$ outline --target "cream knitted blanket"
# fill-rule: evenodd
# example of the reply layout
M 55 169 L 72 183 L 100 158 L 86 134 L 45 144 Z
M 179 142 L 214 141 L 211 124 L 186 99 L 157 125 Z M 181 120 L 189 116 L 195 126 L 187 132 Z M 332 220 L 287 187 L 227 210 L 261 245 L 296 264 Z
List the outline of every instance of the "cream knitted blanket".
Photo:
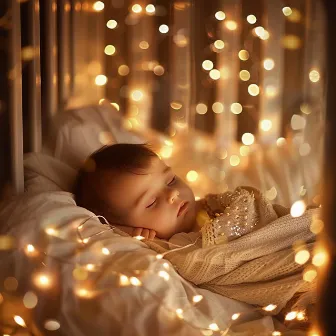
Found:
M 181 233 L 172 237 L 169 242 L 162 240 L 144 241 L 148 246 L 159 253 L 167 253 L 163 256 L 174 265 L 182 277 L 198 286 L 237 300 L 258 306 L 277 305 L 274 313 L 279 312 L 295 294 L 314 293 L 315 282 L 304 282 L 302 274 L 304 266 L 297 264 L 294 259 L 296 252 L 292 245 L 304 244 L 305 248 L 311 251 L 316 237 L 310 230 L 311 217 L 318 214 L 320 209 L 309 209 L 302 216 L 294 218 L 289 214 L 289 210 L 281 206 L 271 204 L 258 190 L 247 187 L 241 187 L 232 192 L 228 192 L 218 195 L 210 195 L 205 198 L 204 202 L 209 218 L 199 232 Z

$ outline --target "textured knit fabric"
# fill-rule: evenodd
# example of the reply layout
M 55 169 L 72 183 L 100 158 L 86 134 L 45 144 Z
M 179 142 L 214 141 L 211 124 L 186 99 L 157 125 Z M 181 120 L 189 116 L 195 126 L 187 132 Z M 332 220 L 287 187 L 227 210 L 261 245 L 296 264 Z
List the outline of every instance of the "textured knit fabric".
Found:
M 169 242 L 161 240 L 145 241 L 150 248 L 160 253 L 168 252 L 164 257 L 172 263 L 184 278 L 198 286 L 237 300 L 260 306 L 271 304 L 278 305 L 274 312 L 279 312 L 296 293 L 307 293 L 316 287 L 315 281 L 307 282 L 303 280 L 302 272 L 305 266 L 297 264 L 294 259 L 297 251 L 292 247 L 300 241 L 311 252 L 316 237 L 310 230 L 311 216 L 319 214 L 319 209 L 309 209 L 302 216 L 294 218 L 289 214 L 290 210 L 278 205 L 273 205 L 257 190 L 253 188 L 241 187 L 232 192 L 228 192 L 218 195 L 210 195 L 205 198 L 204 204 L 209 215 L 209 219 L 198 233 L 183 233 L 173 236 Z

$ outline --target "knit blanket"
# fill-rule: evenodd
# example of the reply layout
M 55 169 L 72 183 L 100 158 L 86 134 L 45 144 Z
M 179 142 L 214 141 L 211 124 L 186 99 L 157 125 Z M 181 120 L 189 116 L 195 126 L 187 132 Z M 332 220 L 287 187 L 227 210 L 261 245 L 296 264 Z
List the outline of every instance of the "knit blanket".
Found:
M 318 216 L 320 209 L 308 209 L 299 217 L 292 217 L 289 213 L 289 209 L 270 203 L 259 190 L 247 187 L 239 187 L 233 192 L 228 192 L 217 195 L 208 195 L 203 202 L 208 218 L 199 232 L 183 233 L 176 234 L 168 241 L 160 240 L 144 241 L 150 248 L 161 254 L 172 263 L 182 277 L 199 287 L 204 288 L 228 297 L 261 307 L 271 304 L 278 306 L 272 313 L 279 313 L 294 296 L 304 303 L 303 297 L 308 297 L 311 302 L 316 284 L 315 280 L 308 282 L 303 279 L 303 270 L 306 265 L 300 265 L 295 262 L 295 255 L 301 247 L 311 252 L 315 241 L 315 236 L 310 230 L 311 221 L 313 216 Z

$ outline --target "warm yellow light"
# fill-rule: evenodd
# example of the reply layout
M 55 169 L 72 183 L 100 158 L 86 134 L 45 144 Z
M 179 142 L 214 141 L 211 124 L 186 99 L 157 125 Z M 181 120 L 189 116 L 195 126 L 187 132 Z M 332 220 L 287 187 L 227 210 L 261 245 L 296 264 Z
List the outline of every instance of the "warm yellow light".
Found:
M 159 271 L 158 275 L 164 279 L 164 280 L 168 281 L 170 277 L 168 273 L 165 271 Z
M 229 20 L 225 22 L 225 25 L 227 29 L 232 31 L 236 30 L 238 26 L 236 22 L 232 20 Z
M 193 296 L 193 302 L 196 303 L 200 302 L 203 298 L 203 296 L 201 295 L 197 295 Z
M 268 70 L 272 70 L 274 68 L 275 64 L 274 60 L 269 58 L 267 59 L 265 59 L 263 63 L 265 69 Z
M 310 254 L 308 250 L 300 250 L 302 251 L 298 251 L 295 256 L 295 262 L 301 265 L 305 264 L 309 259 L 310 258 Z
M 44 231 L 49 235 L 54 236 L 57 234 L 57 230 L 56 230 L 53 228 L 48 228 Z
M 265 40 L 269 39 L 270 35 L 268 31 L 266 30 L 265 29 L 259 37 L 263 40 Z
M 217 11 L 215 14 L 215 18 L 220 21 L 224 20 L 226 17 L 225 13 L 222 11 Z
M 90 291 L 84 288 L 79 288 L 75 290 L 76 295 L 80 296 L 78 297 L 86 298 L 90 298 L 92 295 L 92 293 L 88 292 Z
M 225 47 L 225 43 L 221 40 L 217 40 L 214 42 L 214 46 L 218 49 L 223 49 Z
M 274 97 L 276 96 L 278 92 L 277 88 L 273 85 L 267 85 L 265 89 L 266 95 L 269 97 Z
M 140 235 L 132 237 L 140 241 L 145 239 L 146 238 Z
M 252 145 L 254 143 L 255 139 L 254 135 L 250 133 L 244 133 L 242 136 L 242 141 L 244 145 Z
M 265 119 L 261 121 L 260 122 L 260 127 L 263 131 L 267 132 L 268 131 L 272 128 L 272 124 L 271 120 Z
M 149 43 L 146 41 L 142 41 L 139 43 L 139 47 L 142 49 L 148 49 L 149 47 Z
M 213 330 L 214 331 L 218 331 L 219 329 L 218 325 L 216 323 L 212 323 L 209 325 L 209 329 Z
M 300 48 L 301 44 L 301 40 L 298 36 L 294 35 L 287 35 L 282 38 L 282 43 L 283 47 L 290 50 L 294 50 Z
M 263 310 L 268 311 L 272 311 L 276 309 L 277 307 L 277 305 L 271 304 L 268 305 L 262 308 Z
M 120 106 L 116 103 L 112 102 L 113 103 L 109 103 L 118 111 L 120 110 Z
M 35 293 L 31 292 L 28 292 L 24 295 L 23 299 L 23 303 L 26 308 L 31 309 L 35 308 L 38 302 L 38 299 Z
M 55 320 L 50 320 L 50 319 L 46 321 L 45 321 L 44 325 L 45 329 L 49 330 L 50 331 L 54 331 L 59 329 L 61 325 L 60 324 L 59 322 Z
M 26 327 L 25 320 L 24 322 L 23 318 L 17 315 L 14 316 L 14 321 L 19 325 L 23 327 Z
M 166 261 L 163 265 L 163 266 L 165 269 L 169 269 L 169 265 Z
M 292 13 L 286 18 L 290 21 L 294 23 L 297 23 L 301 21 L 302 16 L 299 10 L 298 10 L 294 8 L 292 11 Z
M 105 255 L 109 255 L 110 253 L 110 251 L 105 247 L 103 248 L 102 249 L 102 253 Z
M 251 24 L 252 24 L 256 23 L 257 19 L 255 15 L 248 15 L 247 18 L 247 22 Z
M 151 14 L 154 13 L 155 13 L 155 6 L 152 4 L 148 4 L 146 7 L 146 12 Z
M 116 50 L 116 48 L 112 45 L 107 45 L 104 50 L 104 52 L 105 54 L 110 56 L 111 55 L 115 54 Z
M 172 101 L 170 105 L 174 110 L 178 110 L 182 108 L 182 104 L 180 102 L 174 101 L 173 102 Z
M 141 13 L 142 11 L 142 6 L 138 4 L 134 4 L 132 7 L 132 11 L 135 13 Z
M 324 227 L 324 222 L 322 220 L 318 219 L 313 219 L 313 220 L 310 226 L 310 231 L 315 234 L 317 234 L 321 233 Z
M 215 102 L 212 106 L 212 109 L 214 113 L 222 113 L 224 110 L 224 106 L 223 104 L 219 102 Z
M 97 75 L 95 79 L 95 84 L 98 86 L 102 86 L 106 85 L 107 81 L 107 77 L 104 75 Z
M 34 253 L 35 252 L 35 248 L 32 244 L 28 244 L 26 247 L 26 250 L 28 254 L 30 253 Z
M 141 286 L 141 282 L 138 278 L 134 277 L 131 277 L 130 279 L 130 283 L 134 286 Z
M 312 111 L 311 106 L 310 108 L 309 104 L 305 103 L 302 103 L 300 106 L 300 111 L 305 114 L 309 115 Z
M 93 9 L 98 12 L 98 11 L 102 11 L 103 10 L 105 6 L 103 2 L 101 1 L 96 1 L 93 5 Z
M 305 128 L 306 124 L 306 120 L 303 116 L 295 114 L 294 114 L 291 119 L 291 126 L 293 130 L 300 130 L 304 128 Z
M 156 256 L 156 260 L 157 259 L 159 260 L 163 258 L 163 255 L 161 254 L 157 254 Z
M 311 70 L 309 74 L 309 78 L 311 82 L 315 82 L 314 83 L 319 81 L 320 77 L 320 75 L 318 71 L 316 70 Z
M 251 96 L 255 96 L 259 95 L 260 90 L 258 85 L 254 84 L 250 84 L 248 87 L 248 92 Z
M 261 37 L 265 30 L 263 27 L 259 26 L 255 28 L 254 31 L 257 36 Z
M 305 271 L 303 275 L 303 279 L 308 282 L 313 282 L 317 275 L 317 273 L 315 269 L 310 269 L 306 271 Z
M 230 165 L 233 166 L 238 166 L 240 162 L 240 160 L 239 156 L 235 155 L 232 155 L 230 158 Z
M 181 308 L 177 308 L 179 309 L 176 309 L 176 314 L 181 320 L 183 317 L 183 310 Z
M 284 146 L 286 143 L 287 142 L 285 138 L 281 137 L 277 139 L 276 143 L 278 147 Z
M 241 146 L 239 151 L 240 151 L 241 156 L 247 156 L 249 154 L 250 150 L 250 148 L 248 146 L 244 145 L 242 146 Z
M 210 78 L 214 80 L 218 80 L 219 79 L 221 74 L 220 75 L 220 71 L 216 69 L 212 69 L 209 73 Z
M 291 205 L 290 213 L 292 217 L 299 217 L 303 215 L 306 209 L 306 205 L 304 201 L 300 200 L 295 202 L 294 202 L 292 206 Z
M 206 60 L 202 62 L 202 65 L 203 69 L 210 71 L 212 68 L 213 70 L 213 62 L 209 60 Z
M 198 173 L 196 171 L 192 170 L 188 172 L 186 176 L 187 180 L 190 182 L 195 182 L 198 178 Z
M 163 24 L 159 26 L 159 31 L 163 34 L 168 33 L 169 31 L 169 27 L 167 25 Z
M 230 109 L 233 114 L 240 114 L 242 112 L 243 108 L 241 104 L 239 103 L 233 103 L 232 105 L 231 103 Z
M 245 70 L 241 70 L 239 74 L 240 79 L 244 81 L 248 81 L 250 79 L 250 75 L 249 71 Z
M 196 105 L 196 112 L 199 114 L 206 114 L 208 109 L 207 107 L 208 106 L 203 103 L 200 103 Z
M 165 159 L 170 158 L 172 154 L 173 150 L 173 148 L 169 146 L 163 146 L 160 151 L 160 156 Z
M 154 74 L 158 76 L 159 76 L 163 75 L 165 71 L 163 66 L 159 65 L 156 65 L 153 70 Z
M 271 335 L 274 336 L 280 336 L 283 334 L 279 331 L 273 331 Z
M 138 90 L 134 90 L 131 94 L 131 96 L 132 100 L 137 101 L 139 101 L 143 99 L 144 95 L 142 91 Z
M 283 14 L 286 16 L 288 16 L 292 14 L 292 9 L 289 7 L 284 7 L 282 10 Z
M 299 148 L 299 152 L 301 156 L 306 156 L 310 153 L 311 149 L 311 147 L 308 143 L 305 143 L 301 144 Z
M 33 280 L 34 280 L 35 285 L 41 288 L 49 288 L 51 285 L 51 280 L 49 275 L 43 273 L 39 273 L 36 275 L 35 276 Z
M 236 313 L 232 315 L 232 320 L 237 320 L 239 318 L 240 314 L 238 313 Z
M 116 28 L 118 24 L 116 20 L 109 20 L 106 25 L 107 27 L 107 28 L 111 29 L 115 29 Z
M 87 264 L 86 267 L 87 270 L 92 271 L 94 270 L 95 266 L 94 264 Z
M 130 70 L 128 66 L 126 65 L 121 65 L 118 67 L 118 71 L 119 75 L 123 76 L 127 76 L 128 75 Z
M 130 283 L 129 278 L 125 275 L 120 275 L 119 282 L 120 286 L 128 286 Z
M 297 312 L 293 311 L 288 313 L 287 313 L 285 317 L 285 320 L 289 320 L 287 321 L 294 320 L 296 318 L 297 314 Z
M 327 253 L 324 251 L 320 251 L 314 255 L 312 260 L 312 264 L 318 267 L 319 267 L 326 263 L 327 259 Z
M 240 50 L 238 54 L 238 57 L 241 59 L 239 60 L 245 61 L 249 59 L 249 54 L 247 50 Z

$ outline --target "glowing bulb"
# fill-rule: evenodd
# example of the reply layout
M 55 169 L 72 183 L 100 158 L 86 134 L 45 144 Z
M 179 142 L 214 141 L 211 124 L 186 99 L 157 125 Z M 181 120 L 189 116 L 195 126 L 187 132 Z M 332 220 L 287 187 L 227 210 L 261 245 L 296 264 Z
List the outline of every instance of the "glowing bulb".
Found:
M 250 75 L 249 71 L 245 70 L 241 70 L 239 74 L 240 79 L 244 81 L 248 81 L 250 79 Z
M 131 97 L 134 101 L 138 101 L 142 100 L 144 95 L 143 96 L 143 92 L 139 90 L 136 90 L 131 93 Z
M 272 334 L 272 336 L 280 336 L 283 334 L 279 331 L 273 331 Z
M 268 131 L 272 128 L 272 122 L 270 120 L 266 119 L 262 120 L 260 123 L 260 127 L 263 131 L 267 132 Z
M 161 254 L 157 254 L 156 256 L 156 260 L 157 258 L 158 260 L 163 258 L 163 255 Z
M 49 276 L 46 274 L 40 273 L 36 275 L 33 280 L 34 280 L 35 285 L 41 288 L 47 288 L 51 286 L 51 280 Z
M 309 259 L 310 258 L 310 254 L 308 250 L 302 250 L 298 252 L 297 252 L 295 256 L 295 262 L 301 265 L 305 264 Z
M 209 325 L 209 329 L 213 330 L 214 331 L 218 331 L 219 329 L 218 325 L 216 323 L 212 323 Z
M 114 29 L 116 28 L 118 24 L 116 20 L 109 20 L 106 25 L 109 29 Z
M 239 318 L 240 314 L 238 313 L 236 313 L 232 315 L 232 320 L 237 320 Z
M 219 102 L 215 102 L 212 106 L 212 108 L 213 112 L 218 114 L 223 112 L 224 110 L 224 106 L 223 104 Z
M 226 25 L 227 29 L 232 31 L 236 30 L 238 26 L 236 22 L 232 20 L 229 20 L 225 22 L 225 27 Z
M 258 85 L 254 84 L 250 84 L 248 87 L 248 93 L 252 96 L 257 96 L 259 94 L 260 90 Z
M 97 76 L 96 76 L 95 80 L 95 84 L 98 86 L 104 86 L 107 82 L 107 77 L 104 75 L 99 75 Z
M 310 270 L 305 271 L 303 275 L 303 279 L 308 282 L 312 282 L 316 278 L 317 274 L 316 270 L 312 269 L 308 269 Z
M 134 277 L 131 277 L 130 279 L 130 283 L 134 286 L 141 286 L 141 282 L 138 278 Z
M 118 71 L 119 75 L 123 76 L 127 76 L 128 75 L 130 70 L 128 66 L 126 65 L 121 65 L 118 67 Z
M 163 265 L 164 268 L 169 269 L 169 265 L 166 261 Z
M 276 143 L 278 147 L 284 146 L 286 143 L 286 139 L 282 137 L 281 137 L 277 139 Z
M 145 239 L 146 238 L 140 235 L 132 237 L 140 241 Z
M 102 253 L 105 255 L 109 255 L 110 253 L 110 251 L 105 247 L 103 248 L 102 249 Z
M 221 40 L 217 40 L 214 42 L 214 46 L 218 49 L 223 49 L 225 47 L 225 43 Z
M 76 291 L 76 293 L 79 297 L 86 298 L 90 297 L 90 293 L 87 289 L 83 288 L 79 288 L 77 289 L 76 289 L 75 293 Z
M 173 152 L 173 148 L 169 146 L 163 146 L 160 151 L 160 156 L 162 156 L 162 158 L 166 158 L 164 159 L 170 158 Z
M 263 310 L 268 311 L 272 311 L 276 309 L 277 307 L 277 305 L 271 304 L 268 305 L 262 308 Z
M 163 34 L 165 34 L 169 32 L 169 27 L 167 25 L 163 24 L 159 26 L 159 31 Z
M 321 251 L 314 255 L 314 256 L 312 260 L 313 265 L 317 266 L 318 267 L 322 266 L 327 260 L 327 256 L 326 252 L 322 251 Z
M 103 10 L 105 6 L 103 2 L 101 1 L 96 1 L 93 5 L 93 9 L 98 12 L 98 11 L 102 11 Z
M 315 234 L 320 234 L 324 227 L 324 224 L 322 220 L 318 219 L 313 219 L 313 220 L 310 226 L 310 231 Z
M 119 282 L 120 286 L 127 286 L 131 283 L 130 282 L 128 277 L 124 275 L 120 275 Z
M 47 234 L 53 236 L 57 234 L 57 231 L 53 228 L 47 228 L 45 231 Z
M 250 133 L 244 133 L 242 136 L 242 141 L 244 145 L 252 145 L 254 143 L 255 139 L 254 135 Z
M 200 302 L 203 298 L 203 296 L 201 295 L 197 295 L 193 296 L 193 302 L 196 303 Z
M 138 4 L 134 4 L 132 7 L 132 11 L 135 13 L 141 13 L 142 11 L 142 6 Z
M 230 162 L 231 166 L 238 166 L 240 162 L 240 158 L 236 155 L 232 155 L 230 158 Z
M 179 309 L 176 309 L 176 315 L 180 318 L 182 319 L 183 317 L 183 310 L 181 308 L 177 308 Z
M 163 278 L 164 278 L 164 280 L 168 281 L 170 277 L 168 273 L 165 271 L 159 271 L 158 275 Z
M 294 202 L 292 206 L 291 205 L 290 213 L 292 217 L 299 217 L 303 215 L 306 209 L 306 205 L 304 201 L 300 200 L 295 202 Z
M 206 61 L 203 61 L 202 65 L 203 69 L 210 71 L 212 68 L 213 70 L 213 62 L 209 60 L 204 60 Z
M 155 6 L 152 4 L 148 4 L 146 7 L 146 12 L 151 14 L 154 13 L 155 13 Z
M 26 247 L 26 249 L 27 253 L 31 253 L 35 252 L 35 249 L 33 245 L 32 244 L 28 244 Z
M 195 182 L 198 178 L 198 173 L 196 171 L 192 170 L 188 172 L 186 176 L 187 180 L 190 182 Z
M 249 54 L 247 50 L 240 50 L 238 54 L 239 59 L 243 61 L 245 61 L 249 59 Z
M 316 70 L 311 70 L 309 74 L 309 78 L 311 82 L 315 82 L 314 83 L 319 81 L 320 77 L 320 75 L 318 71 Z
M 263 63 L 265 69 L 268 70 L 272 70 L 274 68 L 275 64 L 274 60 L 269 58 L 267 59 L 265 59 Z
M 212 69 L 209 73 L 210 78 L 214 80 L 218 80 L 219 79 L 221 74 L 220 75 L 220 71 L 216 69 Z
M 289 7 L 286 7 L 282 8 L 282 11 L 285 16 L 288 16 L 292 14 L 292 9 Z
M 224 20 L 226 17 L 225 13 L 222 11 L 217 11 L 215 14 L 215 18 L 220 21 Z
M 241 104 L 239 103 L 235 103 L 231 104 L 231 105 L 230 109 L 233 114 L 240 114 L 242 112 L 243 108 Z
M 302 310 L 301 312 L 298 312 L 296 318 L 299 320 L 304 320 L 305 318 L 305 314 Z
M 95 266 L 94 264 L 87 264 L 86 267 L 87 270 L 92 271 L 94 270 Z
M 285 317 L 285 320 L 289 320 L 287 321 L 294 320 L 296 318 L 297 314 L 297 312 L 293 311 L 288 313 L 287 313 Z
M 204 103 L 200 103 L 196 105 L 196 112 L 199 114 L 205 114 L 207 111 L 208 110 L 207 105 L 204 104 Z
M 105 54 L 110 56 L 111 55 L 115 54 L 116 50 L 116 48 L 112 45 L 107 45 L 104 50 L 104 52 Z
M 23 318 L 17 315 L 14 316 L 14 321 L 19 325 L 23 327 L 26 327 L 25 320 L 24 322 Z
M 251 24 L 252 24 L 256 23 L 257 19 L 256 16 L 252 15 L 248 15 L 247 18 L 247 22 Z

